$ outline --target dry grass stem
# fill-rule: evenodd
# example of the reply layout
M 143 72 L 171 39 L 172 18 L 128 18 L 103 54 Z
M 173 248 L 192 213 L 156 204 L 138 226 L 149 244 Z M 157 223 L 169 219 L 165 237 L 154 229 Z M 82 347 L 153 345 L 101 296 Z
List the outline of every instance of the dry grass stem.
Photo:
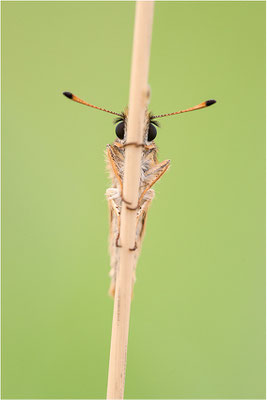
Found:
M 120 264 L 115 293 L 111 343 L 108 380 L 107 399 L 123 399 L 124 393 L 127 351 L 132 287 L 132 277 L 135 260 L 133 251 L 128 250 L 135 246 L 136 230 L 136 217 L 137 211 L 127 210 L 125 201 L 123 202 L 121 218 L 120 240 L 122 247 L 120 250 Z M 127 143 L 133 142 L 142 143 L 143 139 L 144 119 L 149 97 L 148 79 L 150 48 L 152 32 L 154 1 L 137 1 L 136 8 L 131 75 L 130 85 L 129 110 L 127 133 Z M 127 146 L 125 152 L 125 166 L 123 184 L 123 198 L 130 202 L 133 207 L 137 205 L 140 179 L 142 148 L 133 146 Z

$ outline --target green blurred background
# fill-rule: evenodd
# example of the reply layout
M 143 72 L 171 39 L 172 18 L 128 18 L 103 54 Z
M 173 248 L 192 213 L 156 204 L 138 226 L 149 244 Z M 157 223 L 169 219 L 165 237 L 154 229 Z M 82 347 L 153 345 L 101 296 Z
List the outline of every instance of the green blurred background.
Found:
M 216 398 L 264 398 L 265 394 L 265 2 L 156 2 L 149 79 L 152 90 L 151 109 L 154 113 L 172 112 L 214 97 L 218 103 L 208 109 L 189 114 L 162 119 L 157 139 L 160 160 L 171 158 L 171 168 L 156 186 L 156 197 L 149 212 L 146 236 L 137 270 L 137 278 L 131 316 L 125 396 L 129 398 L 181 398 L 185 399 Z M 2 100 L 3 259 L 2 284 L 2 398 L 105 398 L 106 392 L 113 302 L 107 295 L 109 285 L 108 214 L 104 193 L 109 184 L 104 162 L 104 148 L 115 139 L 112 116 L 71 102 L 61 95 L 66 89 L 90 102 L 119 112 L 127 106 L 135 3 L 128 2 L 2 2 L 3 95 Z

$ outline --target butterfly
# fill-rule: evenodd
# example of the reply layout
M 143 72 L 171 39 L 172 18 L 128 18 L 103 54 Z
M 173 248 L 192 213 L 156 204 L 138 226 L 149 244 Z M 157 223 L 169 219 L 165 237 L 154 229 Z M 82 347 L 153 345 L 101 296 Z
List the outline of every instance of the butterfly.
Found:
M 157 181 L 163 176 L 170 166 L 170 160 L 159 162 L 157 157 L 158 149 L 155 142 L 159 125 L 157 119 L 164 117 L 201 109 L 216 103 L 215 99 L 203 102 L 196 106 L 187 109 L 166 114 L 154 115 L 146 110 L 142 144 L 132 143 L 127 143 L 127 132 L 128 110 L 122 113 L 117 113 L 88 103 L 69 92 L 62 93 L 68 98 L 74 101 L 82 104 L 117 116 L 115 122 L 116 126 L 115 128 L 116 138 L 113 144 L 108 144 L 106 148 L 106 161 L 111 181 L 111 187 L 106 190 L 106 196 L 109 208 L 110 234 L 109 233 L 110 273 L 111 281 L 109 293 L 113 298 L 115 294 L 116 279 L 118 274 L 120 255 L 119 248 L 121 247 L 120 242 L 120 219 L 123 199 L 122 195 L 123 191 L 123 181 L 125 161 L 125 149 L 127 145 L 142 146 L 142 151 L 141 170 L 137 210 L 135 244 L 134 248 L 130 249 L 135 252 L 136 262 L 140 252 L 145 230 L 148 210 L 156 192 L 152 188 Z M 136 279 L 136 273 L 134 268 L 133 275 L 133 286 Z

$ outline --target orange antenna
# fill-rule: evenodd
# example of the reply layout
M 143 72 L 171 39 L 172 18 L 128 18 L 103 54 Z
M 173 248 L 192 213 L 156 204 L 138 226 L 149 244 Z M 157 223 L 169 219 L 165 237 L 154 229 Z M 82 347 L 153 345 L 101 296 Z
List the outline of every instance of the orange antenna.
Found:
M 152 116 L 151 120 L 152 119 L 160 118 L 162 117 L 174 115 L 183 113 L 191 111 L 197 110 L 208 107 L 209 106 L 217 102 L 215 101 L 217 100 L 210 100 L 203 102 L 198 105 L 195 106 L 187 109 L 171 113 L 158 115 L 156 116 Z
M 119 116 L 123 117 L 123 114 L 119 113 L 118 113 L 104 109 L 105 108 L 98 107 L 94 105 L 90 104 L 79 98 L 73 94 L 69 92 L 63 92 L 63 96 L 64 95 L 68 98 L 74 101 L 90 107 L 113 114 Z

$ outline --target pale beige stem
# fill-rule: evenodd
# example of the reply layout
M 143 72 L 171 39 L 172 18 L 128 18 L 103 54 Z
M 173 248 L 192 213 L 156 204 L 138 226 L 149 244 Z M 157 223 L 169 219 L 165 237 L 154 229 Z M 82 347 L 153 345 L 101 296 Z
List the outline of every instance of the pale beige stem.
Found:
M 116 285 L 114 305 L 110 356 L 107 395 L 107 399 L 123 399 L 124 392 L 127 351 L 132 285 L 133 270 L 135 261 L 134 256 L 134 251 L 128 250 L 135 247 L 136 229 L 136 217 L 137 211 L 127 210 L 125 201 L 123 204 L 121 218 L 120 240 L 122 247 L 120 250 L 120 264 Z M 154 1 L 137 1 L 136 8 L 131 76 L 130 85 L 129 110 L 127 132 L 127 142 L 143 143 L 143 139 L 145 112 L 149 98 L 148 76 L 151 38 L 152 32 Z M 123 195 L 124 199 L 131 203 L 131 207 L 137 206 L 140 180 L 142 147 L 128 146 L 126 150 L 124 175 L 123 184 Z

